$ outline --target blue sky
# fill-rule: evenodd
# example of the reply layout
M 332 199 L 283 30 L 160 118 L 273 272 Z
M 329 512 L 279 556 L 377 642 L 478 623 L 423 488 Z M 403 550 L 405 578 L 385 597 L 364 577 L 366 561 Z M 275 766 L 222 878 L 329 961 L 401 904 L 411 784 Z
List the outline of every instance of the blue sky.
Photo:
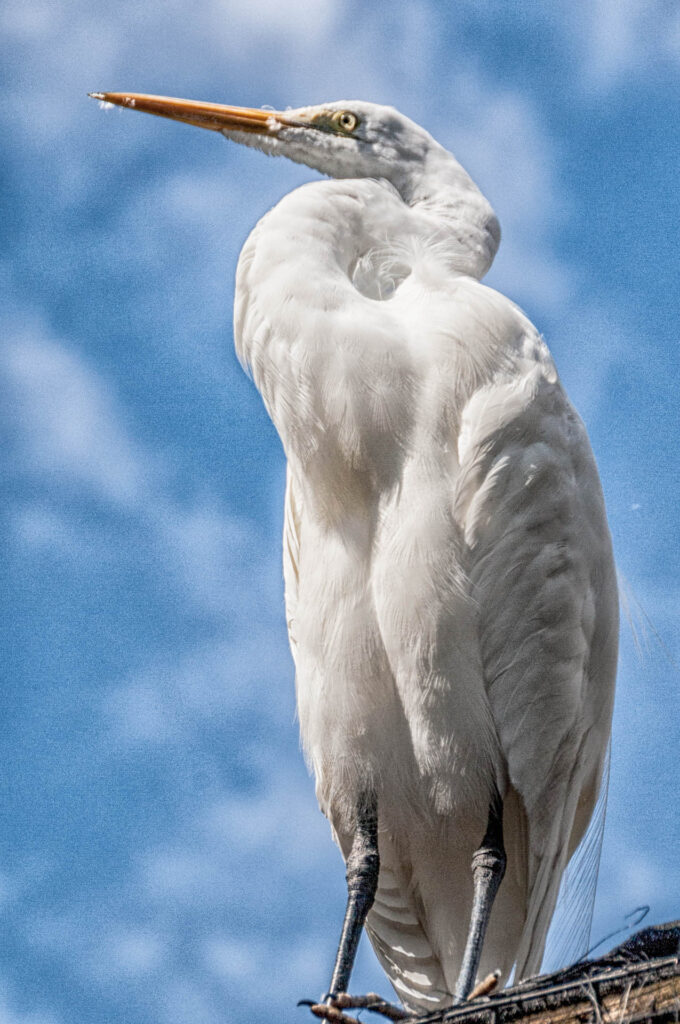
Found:
M 294 1000 L 319 994 L 327 978 L 344 902 L 343 872 L 299 754 L 283 612 L 280 550 L 284 465 L 276 435 L 233 354 L 231 327 L 233 275 L 239 250 L 255 219 L 312 171 L 229 145 L 214 134 L 118 110 L 101 112 L 86 91 L 128 89 L 249 105 L 290 106 L 355 97 L 392 103 L 422 123 L 455 153 L 491 199 L 504 229 L 501 250 L 488 281 L 521 304 L 545 334 L 573 400 L 586 421 L 601 468 L 619 565 L 631 593 L 642 638 L 640 653 L 624 627 L 608 815 L 593 936 L 615 928 L 632 907 L 648 902 L 654 921 L 680 916 L 678 789 L 679 670 L 677 268 L 680 11 L 670 0 L 595 0 L 591 3 L 405 2 L 206 0 L 108 4 L 28 0 L 3 8 L 2 159 L 4 205 L 0 283 L 2 422 L 5 660 L 0 839 L 0 1024 L 223 1024 L 304 1019 Z M 355 986 L 389 990 L 367 948 L 363 948 Z

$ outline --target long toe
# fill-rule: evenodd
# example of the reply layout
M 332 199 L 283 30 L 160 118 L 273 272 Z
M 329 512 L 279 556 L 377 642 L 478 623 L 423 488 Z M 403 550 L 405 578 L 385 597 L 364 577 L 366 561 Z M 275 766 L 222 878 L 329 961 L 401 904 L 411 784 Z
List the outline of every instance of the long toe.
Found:
M 385 1000 L 376 993 L 370 993 L 360 996 L 355 996 L 345 993 L 341 993 L 332 1001 L 335 1006 L 342 1010 L 349 1008 L 358 1009 L 367 1009 L 373 1012 L 378 1013 L 392 1021 L 398 1022 L 410 1020 L 412 1016 L 402 1008 Z
M 333 1024 L 362 1024 L 358 1019 L 345 1014 L 336 1006 L 328 1002 L 313 1004 L 310 1007 L 311 1013 L 318 1018 L 333 1022 Z

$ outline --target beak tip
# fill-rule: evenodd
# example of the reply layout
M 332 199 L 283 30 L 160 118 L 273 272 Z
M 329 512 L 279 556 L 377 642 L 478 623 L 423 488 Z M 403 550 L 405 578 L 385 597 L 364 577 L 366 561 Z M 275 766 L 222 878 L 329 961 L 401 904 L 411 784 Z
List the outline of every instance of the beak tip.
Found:
M 102 100 L 105 98 L 105 94 L 101 92 L 89 92 L 87 97 L 93 98 L 98 100 Z

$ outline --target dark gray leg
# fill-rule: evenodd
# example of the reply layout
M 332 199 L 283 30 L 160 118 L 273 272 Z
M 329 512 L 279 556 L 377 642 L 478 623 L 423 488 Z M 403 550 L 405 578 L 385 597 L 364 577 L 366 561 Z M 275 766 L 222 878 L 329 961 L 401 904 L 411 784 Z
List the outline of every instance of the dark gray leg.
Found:
M 481 844 L 472 858 L 473 890 L 473 903 L 466 947 L 455 991 L 456 1003 L 466 1000 L 473 987 L 479 966 L 484 938 L 494 900 L 505 871 L 506 863 L 502 826 L 503 806 L 501 797 L 497 792 L 490 804 L 487 828 Z
M 344 922 L 327 999 L 347 990 L 359 940 L 366 917 L 373 903 L 378 884 L 379 864 L 377 829 L 377 804 L 375 796 L 371 793 L 363 796 L 357 809 L 357 824 L 350 854 L 347 861 L 346 870 L 348 897 Z

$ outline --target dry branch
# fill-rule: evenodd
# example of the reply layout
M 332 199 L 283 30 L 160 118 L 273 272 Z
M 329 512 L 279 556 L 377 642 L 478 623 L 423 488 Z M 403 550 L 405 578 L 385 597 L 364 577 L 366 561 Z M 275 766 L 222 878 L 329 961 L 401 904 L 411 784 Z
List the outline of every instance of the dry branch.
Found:
M 416 1019 L 418 1024 L 519 1024 L 600 1024 L 680 1024 L 680 921 L 642 930 L 601 958 L 580 963 L 556 973 L 530 979 L 502 992 L 473 1000 L 466 1004 Z

